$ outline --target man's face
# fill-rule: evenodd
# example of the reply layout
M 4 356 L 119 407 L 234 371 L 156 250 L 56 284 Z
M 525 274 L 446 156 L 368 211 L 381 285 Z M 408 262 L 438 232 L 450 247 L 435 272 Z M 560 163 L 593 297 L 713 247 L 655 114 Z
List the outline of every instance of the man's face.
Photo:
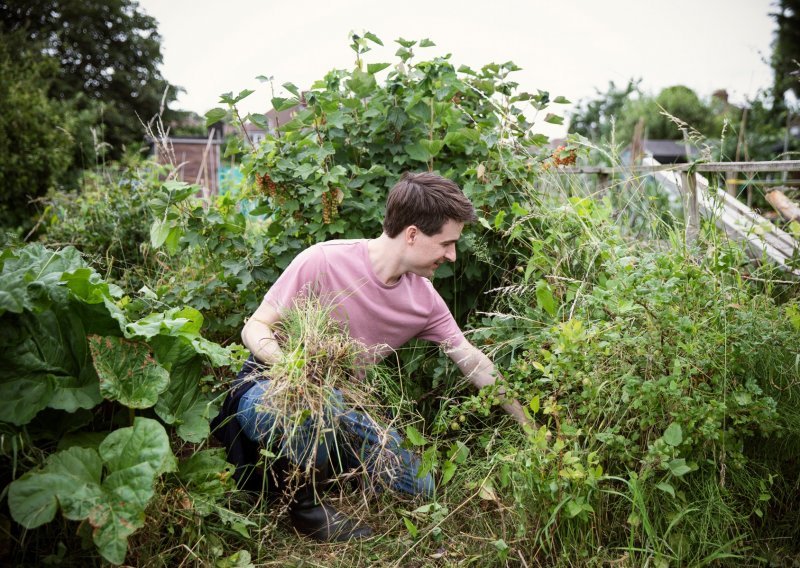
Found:
M 438 267 L 446 262 L 456 262 L 456 244 L 464 227 L 464 223 L 451 220 L 448 220 L 443 226 L 440 232 L 435 235 L 427 236 L 417 229 L 411 240 L 410 244 L 411 272 L 430 279 Z

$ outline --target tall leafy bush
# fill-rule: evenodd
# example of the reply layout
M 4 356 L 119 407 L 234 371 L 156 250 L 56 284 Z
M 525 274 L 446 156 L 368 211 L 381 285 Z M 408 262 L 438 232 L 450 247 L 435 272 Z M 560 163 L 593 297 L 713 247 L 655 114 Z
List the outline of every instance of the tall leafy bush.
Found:
M 478 70 L 455 66 L 448 56 L 415 62 L 415 51 L 433 43 L 399 40 L 398 63 L 368 63 L 362 58 L 372 44 L 381 43 L 374 35 L 354 36 L 352 46 L 359 60 L 352 71 L 334 70 L 303 92 L 291 83 L 283 85 L 292 96 L 271 100 L 277 110 L 297 107 L 297 113 L 254 149 L 234 140 L 225 155 L 242 154 L 242 166 L 249 184 L 239 196 L 258 201 L 248 215 L 240 215 L 228 195 L 209 206 L 191 201 L 194 192 L 165 188 L 153 202 L 153 242 L 172 252 L 177 271 L 158 288 L 165 298 L 180 300 L 211 312 L 212 326 L 233 334 L 246 314 L 252 313 L 269 285 L 299 251 L 313 243 L 333 238 L 359 238 L 379 235 L 386 193 L 405 171 L 435 170 L 459 183 L 477 207 L 486 224 L 502 222 L 503 211 L 515 200 L 517 180 L 532 180 L 535 175 L 534 154 L 548 139 L 534 131 L 538 120 L 560 123 L 560 117 L 550 113 L 538 118 L 551 104 L 568 102 L 547 92 L 521 93 L 511 76 L 518 68 L 513 63 L 489 64 Z M 436 285 L 463 322 L 489 283 L 498 282 L 504 243 L 481 228 L 462 244 L 463 262 L 439 268 Z M 229 113 L 239 117 L 236 105 L 253 92 L 245 90 L 237 95 L 226 93 L 220 98 L 229 108 L 214 109 L 207 114 L 210 123 Z M 265 125 L 265 115 L 251 114 L 242 119 Z M 267 216 L 260 229 L 252 230 L 253 216 Z M 476 261 L 476 250 L 484 260 L 493 255 L 495 266 Z M 201 286 L 198 270 L 210 277 Z M 511 151 L 512 145 L 530 152 Z M 387 69 L 385 80 L 378 75 Z

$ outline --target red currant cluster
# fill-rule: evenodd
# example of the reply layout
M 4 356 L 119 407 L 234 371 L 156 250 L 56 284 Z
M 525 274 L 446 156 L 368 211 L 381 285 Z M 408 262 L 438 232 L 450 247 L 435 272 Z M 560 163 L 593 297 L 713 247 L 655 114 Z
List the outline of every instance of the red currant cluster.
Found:
M 277 194 L 277 186 L 268 174 L 260 175 L 256 173 L 256 180 L 260 188 L 267 194 L 271 197 L 275 198 Z
M 574 149 L 568 149 L 564 146 L 558 146 L 551 156 L 552 164 L 557 167 L 574 165 L 576 161 L 576 153 Z
M 338 207 L 340 191 L 338 188 L 331 188 L 322 194 L 323 218 L 323 222 L 326 224 L 330 224 L 338 215 Z

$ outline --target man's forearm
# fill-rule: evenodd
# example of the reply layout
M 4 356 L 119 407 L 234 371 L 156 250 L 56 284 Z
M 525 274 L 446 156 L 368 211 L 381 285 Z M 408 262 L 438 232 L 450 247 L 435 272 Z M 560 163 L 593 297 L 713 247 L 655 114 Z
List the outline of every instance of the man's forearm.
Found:
M 460 369 L 466 378 L 475 386 L 480 389 L 495 384 L 497 379 L 497 369 L 487 356 L 471 344 L 467 344 L 465 347 L 452 349 L 448 354 Z M 505 389 L 501 389 L 497 394 L 501 397 L 503 409 L 511 415 L 521 424 L 531 424 L 520 403 L 515 399 L 505 399 Z

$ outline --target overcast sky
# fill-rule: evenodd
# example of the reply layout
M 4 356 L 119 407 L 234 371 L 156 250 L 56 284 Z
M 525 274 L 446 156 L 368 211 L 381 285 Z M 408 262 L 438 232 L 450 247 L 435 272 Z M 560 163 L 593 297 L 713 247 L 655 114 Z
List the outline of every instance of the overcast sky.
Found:
M 303 1 L 239 0 L 138 0 L 145 12 L 157 19 L 164 59 L 162 72 L 167 80 L 187 90 L 178 98 L 178 107 L 202 113 L 217 105 L 220 93 L 248 88 L 257 90 L 243 105 L 245 111 L 264 112 L 269 108 L 270 89 L 254 78 L 260 75 L 273 76 L 277 95 L 282 94 L 281 83 L 291 82 L 305 89 L 332 68 L 351 68 L 356 60 L 347 40 L 349 32 L 373 31 L 386 45 L 365 55 L 367 62 L 397 62 L 395 39 L 432 39 L 437 47 L 418 50 L 416 60 L 451 53 L 453 63 L 477 68 L 486 63 L 512 61 L 524 69 L 515 75 L 522 90 L 542 89 L 576 102 L 606 88 L 610 80 L 624 86 L 629 78 L 642 78 L 642 87 L 653 94 L 670 85 L 684 84 L 705 98 L 717 89 L 727 89 L 733 102 L 742 102 L 772 82 L 768 60 L 775 21 L 768 14 L 776 9 L 772 0 L 672 0 L 664 3 L 647 0 L 561 0 L 557 1 L 467 0 L 409 0 L 389 2 L 382 0 Z M 539 130 L 552 136 L 564 133 L 547 125 Z

